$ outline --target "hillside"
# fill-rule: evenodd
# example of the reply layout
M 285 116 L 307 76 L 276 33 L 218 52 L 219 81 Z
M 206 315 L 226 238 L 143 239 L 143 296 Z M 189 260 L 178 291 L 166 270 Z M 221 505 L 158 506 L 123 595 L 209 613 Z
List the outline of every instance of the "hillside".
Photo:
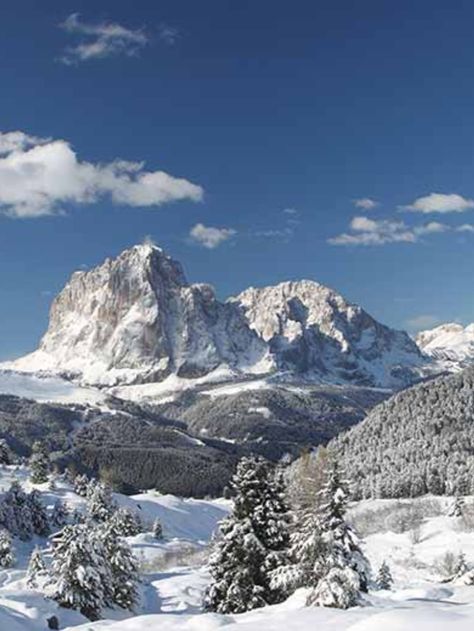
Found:
M 460 373 L 421 384 L 395 395 L 372 410 L 363 422 L 331 443 L 353 483 L 356 497 L 399 497 L 416 496 L 428 493 L 464 494 L 474 492 L 474 368 L 469 368 Z

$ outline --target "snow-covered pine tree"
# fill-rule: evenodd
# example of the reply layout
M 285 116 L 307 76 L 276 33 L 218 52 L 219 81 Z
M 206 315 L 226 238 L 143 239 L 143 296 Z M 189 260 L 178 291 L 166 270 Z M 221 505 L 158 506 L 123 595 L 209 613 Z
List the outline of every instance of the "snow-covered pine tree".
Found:
M 138 535 L 139 533 L 143 532 L 143 527 L 139 516 L 134 512 L 122 507 L 114 511 L 108 520 L 108 521 L 115 531 L 118 536 L 123 536 L 125 537 Z
M 7 465 L 11 464 L 11 453 L 7 443 L 5 439 L 0 439 L 0 465 Z
M 67 525 L 58 533 L 52 537 L 52 560 L 50 582 L 51 596 L 60 606 L 78 610 L 89 619 L 94 620 L 98 619 L 105 604 L 112 585 L 112 578 L 109 562 L 106 556 L 105 548 L 97 529 L 89 524 Z
M 117 534 L 116 525 L 111 518 L 109 521 L 98 527 L 98 534 L 104 547 L 111 574 L 111 581 L 105 596 L 106 602 L 111 605 L 115 604 L 124 609 L 132 610 L 136 604 L 138 599 L 138 593 L 137 586 L 139 581 L 138 568 L 138 564 L 129 545 L 121 536 Z
M 89 484 L 87 496 L 87 513 L 90 518 L 98 522 L 103 522 L 110 518 L 110 517 L 116 508 L 113 501 L 110 489 L 100 482 L 91 480 Z
M 12 536 L 17 536 L 23 540 L 30 539 L 34 531 L 32 520 L 31 511 L 27 496 L 18 481 L 14 481 L 6 493 L 0 506 L 0 523 Z
M 34 533 L 41 536 L 47 536 L 50 532 L 50 527 L 48 515 L 45 507 L 41 499 L 41 493 L 35 489 L 27 496 L 27 503 L 29 507 Z
M 12 542 L 10 534 L 7 530 L 2 529 L 0 532 L 0 568 L 8 568 L 12 567 L 15 561 L 13 552 L 12 547 Z
M 160 521 L 157 517 L 154 522 L 152 527 L 152 531 L 153 535 L 156 540 L 161 540 L 163 537 L 163 529 L 161 521 Z
M 281 480 L 275 477 L 273 467 L 264 459 L 257 457 L 249 457 L 241 460 L 232 479 L 231 486 L 233 493 L 233 512 L 220 523 L 220 535 L 210 559 L 210 570 L 212 582 L 205 595 L 205 609 L 221 613 L 239 613 L 279 601 L 283 598 L 284 591 L 280 585 L 272 585 L 272 575 L 281 563 L 287 560 L 284 558 L 288 539 L 288 525 L 286 508 L 282 495 Z
M 455 564 L 453 575 L 453 580 L 460 578 L 465 575 L 469 572 L 469 568 L 466 562 L 465 554 L 461 551 L 458 555 Z
M 384 560 L 380 566 L 377 574 L 376 581 L 377 588 L 381 590 L 390 590 L 393 584 L 393 580 L 390 569 L 388 563 Z
M 74 491 L 80 496 L 83 497 L 87 497 L 89 486 L 89 481 L 88 477 L 84 474 L 80 474 L 74 477 L 73 484 Z
M 368 591 L 368 584 L 370 576 L 370 564 L 361 549 L 358 537 L 346 521 L 345 516 L 348 500 L 348 484 L 342 477 L 336 462 L 332 462 L 329 467 L 327 481 L 321 492 L 321 499 L 318 515 L 318 522 L 321 533 L 321 539 L 323 546 L 323 552 L 315 567 L 316 574 L 322 577 L 309 597 L 308 604 L 341 608 L 346 608 L 356 605 L 359 601 L 359 591 Z
M 50 459 L 44 444 L 36 440 L 32 447 L 32 452 L 29 460 L 29 464 L 31 472 L 30 479 L 32 483 L 37 484 L 47 483 L 50 469 Z
M 46 567 L 40 547 L 36 546 L 31 554 L 27 570 L 26 579 L 27 587 L 34 588 L 38 586 L 38 578 L 45 575 L 46 571 Z
M 297 510 L 290 538 L 290 546 L 288 554 L 289 562 L 274 573 L 273 578 L 273 584 L 281 586 L 288 594 L 300 587 L 315 587 L 322 576 L 318 573 L 320 559 L 323 553 L 323 546 L 317 514 L 317 506 L 304 504 Z
M 69 512 L 67 506 L 58 498 L 55 502 L 51 515 L 50 522 L 53 527 L 62 528 L 67 523 L 68 519 Z
M 465 502 L 464 498 L 460 496 L 456 496 L 450 506 L 447 513 L 449 517 L 459 518 L 463 516 L 465 506 Z

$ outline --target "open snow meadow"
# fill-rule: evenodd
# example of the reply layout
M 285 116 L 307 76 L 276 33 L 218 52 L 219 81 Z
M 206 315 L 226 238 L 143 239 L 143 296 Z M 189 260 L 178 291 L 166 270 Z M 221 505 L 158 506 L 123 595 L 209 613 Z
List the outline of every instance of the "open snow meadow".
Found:
M 451 578 L 458 555 L 463 552 L 467 566 L 474 565 L 474 497 L 463 498 L 464 516 L 455 516 L 455 498 L 430 496 L 413 500 L 367 500 L 351 505 L 348 519 L 365 539 L 364 551 L 374 569 L 384 561 L 388 563 L 394 583 L 388 591 L 371 587 L 359 605 L 346 610 L 305 606 L 308 589 L 298 589 L 285 602 L 240 614 L 205 613 L 202 609 L 204 593 L 210 579 L 207 564 L 210 542 L 220 520 L 226 517 L 231 509 L 231 501 L 184 499 L 151 491 L 133 496 L 113 495 L 116 504 L 140 516 L 144 532 L 126 538 L 139 562 L 141 575 L 138 600 L 132 611 L 127 612 L 117 607 L 104 609 L 101 620 L 92 622 L 78 612 L 58 606 L 55 601 L 45 596 L 46 587 L 28 585 L 27 567 L 31 553 L 38 545 L 43 551 L 46 566 L 50 563 L 50 538 L 34 535 L 29 540 L 13 537 L 14 564 L 0 571 L 0 630 L 5 631 L 44 631 L 51 616 L 57 616 L 60 629 L 128 631 L 212 631 L 223 628 L 256 631 L 300 631 L 316 629 L 348 631 L 420 631 L 471 630 L 474 622 L 474 586 L 465 584 L 465 577 Z M 52 483 L 32 484 L 27 466 L 4 466 L 0 470 L 0 486 L 3 498 L 13 482 L 18 481 L 26 492 L 38 489 L 50 516 L 58 499 L 67 506 L 69 515 L 87 511 L 87 500 L 75 492 L 72 485 L 59 477 Z M 152 529 L 158 519 L 162 526 L 162 538 L 156 539 Z

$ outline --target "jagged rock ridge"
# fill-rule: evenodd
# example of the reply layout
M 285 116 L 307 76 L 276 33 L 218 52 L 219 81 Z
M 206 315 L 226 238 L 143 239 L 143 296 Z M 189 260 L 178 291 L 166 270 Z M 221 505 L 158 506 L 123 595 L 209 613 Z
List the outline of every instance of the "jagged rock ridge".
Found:
M 406 333 L 393 330 L 380 324 L 358 306 L 350 303 L 334 291 L 313 281 L 285 282 L 273 287 L 258 289 L 251 288 L 225 302 L 219 302 L 209 284 L 188 284 L 180 264 L 154 245 L 139 245 L 124 251 L 118 256 L 89 271 L 76 272 L 52 304 L 49 326 L 38 350 L 10 365 L 15 370 L 60 372 L 93 384 L 108 385 L 123 383 L 161 381 L 171 375 L 189 379 L 201 377 L 219 369 L 226 378 L 279 373 L 286 378 L 396 388 L 413 383 L 424 360 L 417 346 Z

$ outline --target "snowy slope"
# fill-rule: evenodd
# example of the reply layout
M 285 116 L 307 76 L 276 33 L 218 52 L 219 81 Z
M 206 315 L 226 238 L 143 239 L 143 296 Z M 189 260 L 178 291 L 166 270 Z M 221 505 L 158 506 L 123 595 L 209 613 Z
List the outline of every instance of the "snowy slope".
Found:
M 41 374 L 23 373 L 6 370 L 0 370 L 0 394 L 8 394 L 35 400 L 41 402 L 74 403 L 97 405 L 103 403 L 106 397 L 104 393 L 97 389 L 80 386 L 59 377 L 43 376 Z
M 287 282 L 259 289 L 250 288 L 235 298 L 220 303 L 209 284 L 188 284 L 181 266 L 158 247 L 147 244 L 135 246 L 89 271 L 76 271 L 52 304 L 49 326 L 36 352 L 3 366 L 21 372 L 50 371 L 88 384 L 104 386 L 156 383 L 175 378 L 192 382 L 216 373 L 226 374 L 228 380 L 279 373 L 294 378 L 330 383 L 393 388 L 403 387 L 415 381 L 430 363 L 406 333 L 393 330 L 379 323 L 357 305 L 351 304 L 335 291 L 312 281 Z
M 376 500 L 361 502 L 353 506 L 351 514 L 357 526 L 367 528 L 365 550 L 374 568 L 384 559 L 389 562 L 395 583 L 392 591 L 370 592 L 364 606 L 346 611 L 304 607 L 306 590 L 300 590 L 284 603 L 239 615 L 204 614 L 201 610 L 202 596 L 209 579 L 205 566 L 204 548 L 218 522 L 227 512 L 229 505 L 226 501 L 184 500 L 151 492 L 130 497 L 114 495 L 119 503 L 140 511 L 145 523 L 159 516 L 163 523 L 165 539 L 161 542 L 154 540 L 148 532 L 128 539 L 146 571 L 141 588 L 141 602 L 133 614 L 112 610 L 105 610 L 103 620 L 90 622 L 76 612 L 59 608 L 37 591 L 26 587 L 25 570 L 29 554 L 36 543 L 45 548 L 46 540 L 38 538 L 30 542 L 14 541 L 18 562 L 16 568 L 0 571 L 0 631 L 45 631 L 45 619 L 53 614 L 59 616 L 60 628 L 78 631 L 214 631 L 225 628 L 231 631 L 380 631 L 471 631 L 474 623 L 474 587 L 465 586 L 462 581 L 444 584 L 439 562 L 446 552 L 464 552 L 468 563 L 474 565 L 474 540 L 472 527 L 455 518 L 445 516 L 452 498 L 423 498 L 425 518 L 416 537 L 411 530 L 400 533 L 391 530 L 387 514 L 396 515 L 401 506 L 413 506 L 412 501 Z M 49 506 L 59 497 L 73 507 L 80 508 L 85 503 L 64 482 L 58 482 L 54 492 L 39 486 Z M 1 467 L 0 472 L 0 493 L 8 487 L 12 479 L 18 479 L 30 490 L 27 468 Z M 467 497 L 466 504 L 474 507 L 474 497 Z
M 457 323 L 447 323 L 439 326 L 433 329 L 420 332 L 416 337 L 416 342 L 422 352 L 436 359 L 446 363 L 447 367 L 453 369 L 457 366 L 461 368 L 470 363 L 474 362 L 474 323 L 464 327 Z

